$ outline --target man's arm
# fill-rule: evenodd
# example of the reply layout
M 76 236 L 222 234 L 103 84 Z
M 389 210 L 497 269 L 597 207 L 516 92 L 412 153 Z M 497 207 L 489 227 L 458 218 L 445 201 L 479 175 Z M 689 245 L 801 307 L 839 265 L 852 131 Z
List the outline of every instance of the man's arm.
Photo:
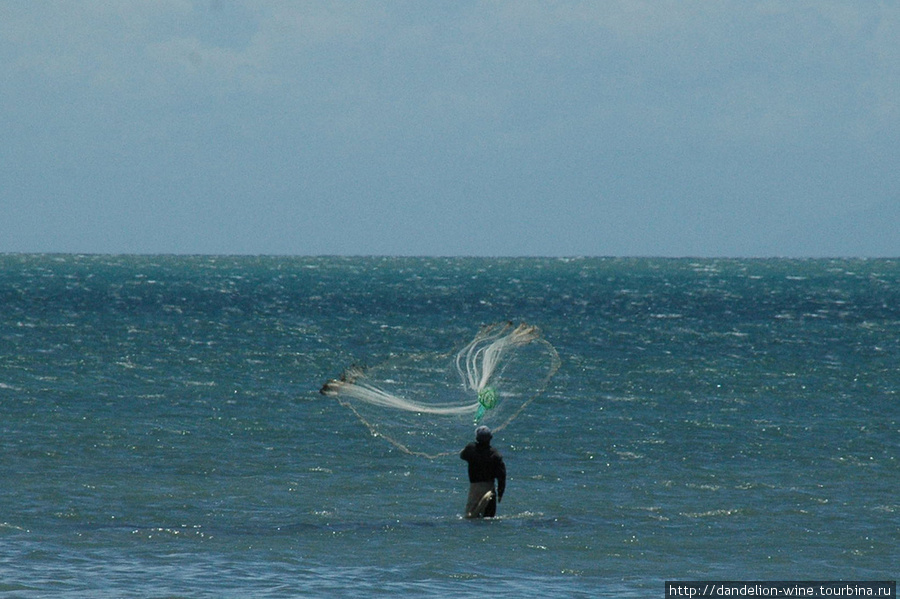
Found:
M 471 457 L 472 445 L 473 444 L 468 444 L 460 453 L 460 458 L 464 460 L 469 461 Z

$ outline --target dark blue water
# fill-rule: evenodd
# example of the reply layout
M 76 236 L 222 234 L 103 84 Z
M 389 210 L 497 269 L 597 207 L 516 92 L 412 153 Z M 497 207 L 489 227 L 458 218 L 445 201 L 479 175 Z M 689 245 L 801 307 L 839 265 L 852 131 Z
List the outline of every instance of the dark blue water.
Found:
M 236 597 L 607 596 L 658 597 L 666 579 L 896 579 L 900 556 L 900 463 L 900 260 L 429 259 L 38 256 L 5 255 L 0 260 L 0 591 L 15 597 Z M 433 460 L 408 455 L 370 434 L 354 415 L 317 390 L 352 362 L 380 363 L 422 352 L 452 352 L 468 342 L 481 325 L 506 319 L 538 324 L 563 361 L 548 390 L 496 439 L 510 470 L 507 494 L 494 521 L 462 520 L 467 487 L 464 464 L 454 456 Z

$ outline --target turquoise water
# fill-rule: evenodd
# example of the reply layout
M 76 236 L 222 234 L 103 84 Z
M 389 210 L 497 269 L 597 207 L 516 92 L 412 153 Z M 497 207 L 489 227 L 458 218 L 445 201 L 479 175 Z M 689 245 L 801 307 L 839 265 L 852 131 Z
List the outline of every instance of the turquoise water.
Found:
M 900 477 L 900 260 L 443 259 L 64 256 L 0 255 L 0 594 L 18 597 L 428 597 L 661 596 L 666 579 L 897 579 L 900 510 L 896 490 Z M 506 319 L 538 324 L 563 361 L 548 390 L 494 440 L 509 468 L 508 491 L 493 522 L 461 519 L 467 490 L 464 463 L 454 456 L 433 460 L 410 456 L 370 434 L 354 415 L 317 390 L 351 363 L 381 363 L 420 352 L 451 352 L 468 342 L 481 325 Z

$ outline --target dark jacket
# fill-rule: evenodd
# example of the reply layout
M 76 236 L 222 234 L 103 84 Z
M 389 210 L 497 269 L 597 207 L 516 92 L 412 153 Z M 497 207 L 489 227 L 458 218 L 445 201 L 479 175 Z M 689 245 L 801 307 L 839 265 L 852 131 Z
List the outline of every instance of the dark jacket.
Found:
M 468 474 L 470 483 L 481 482 L 493 482 L 496 478 L 498 500 L 502 498 L 505 490 L 506 476 L 506 468 L 501 454 L 488 443 L 479 443 L 471 442 L 460 452 L 460 458 L 468 462 Z

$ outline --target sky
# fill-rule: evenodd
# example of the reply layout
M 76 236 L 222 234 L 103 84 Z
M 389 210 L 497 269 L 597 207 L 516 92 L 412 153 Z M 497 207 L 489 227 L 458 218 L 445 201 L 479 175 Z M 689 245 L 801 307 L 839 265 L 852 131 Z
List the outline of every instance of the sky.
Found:
M 471 256 L 899 257 L 900 245 L 900 1 L 754 0 L 445 1 L 33 0 L 0 0 L 0 252 Z

